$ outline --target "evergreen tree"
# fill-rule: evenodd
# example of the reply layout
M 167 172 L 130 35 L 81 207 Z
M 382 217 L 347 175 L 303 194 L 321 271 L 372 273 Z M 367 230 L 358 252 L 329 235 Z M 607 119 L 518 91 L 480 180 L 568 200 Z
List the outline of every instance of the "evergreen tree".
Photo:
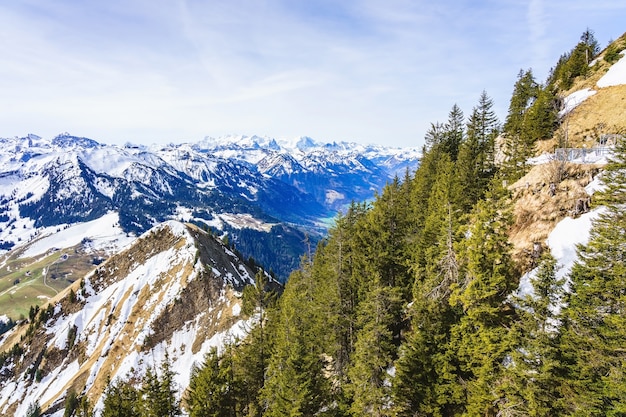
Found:
M 558 100 L 555 94 L 556 90 L 548 86 L 544 87 L 539 86 L 536 99 L 528 111 L 527 120 L 527 124 L 528 134 L 537 140 L 551 139 L 558 125 Z
M 114 382 L 108 382 L 104 394 L 102 417 L 142 417 L 139 401 L 140 400 L 139 391 L 129 383 L 117 378 Z
M 425 140 L 424 153 L 433 149 L 440 146 L 444 142 L 445 134 L 445 125 L 441 123 L 437 122 L 435 123 L 431 123 L 430 126 L 425 135 Z
M 626 339 L 626 297 L 624 291 L 626 287 L 626 213 L 623 208 L 626 200 L 626 143 L 622 142 L 616 149 L 616 158 L 607 168 L 605 179 L 607 187 L 598 200 L 608 204 L 607 210 L 594 221 L 588 243 L 578 249 L 579 262 L 573 267 L 571 274 L 571 292 L 567 298 L 567 305 L 563 313 L 564 317 L 562 350 L 569 366 L 568 381 L 564 386 L 564 394 L 568 399 L 569 412 L 574 415 L 611 416 L 624 415 L 626 411 L 626 353 L 622 345 Z
M 464 211 L 469 211 L 474 204 L 482 197 L 491 179 L 495 173 L 494 147 L 496 138 L 499 133 L 499 121 L 493 109 L 493 101 L 484 90 L 480 97 L 478 105 L 474 107 L 468 121 L 466 130 L 467 132 L 465 141 L 461 144 L 457 164 L 457 174 L 460 182 L 464 187 L 464 191 L 459 195 L 462 200 L 461 206 Z
M 358 232 L 363 254 L 369 265 L 373 266 L 373 272 L 377 273 L 384 285 L 399 287 L 407 290 L 404 294 L 407 298 L 410 294 L 411 278 L 406 261 L 407 245 L 407 234 L 412 227 L 409 221 L 410 205 L 410 192 L 395 176 L 394 181 L 386 185 L 367 214 L 363 225 Z
M 478 202 L 469 228 L 460 249 L 462 261 L 460 284 L 453 286 L 450 302 L 462 308 L 463 314 L 458 323 L 452 328 L 450 349 L 456 353 L 459 363 L 459 379 L 465 381 L 467 415 L 494 415 L 502 405 L 505 387 L 502 375 L 510 349 L 508 329 L 510 325 L 512 308 L 506 300 L 516 285 L 513 265 L 510 255 L 510 246 L 507 233 L 510 223 L 510 215 L 506 209 L 505 191 L 498 182 L 494 181 L 484 200 Z
M 448 206 L 448 213 L 439 237 L 440 250 L 436 257 L 431 259 L 415 283 L 413 300 L 411 304 L 411 328 L 405 341 L 399 351 L 399 357 L 396 363 L 396 374 L 393 385 L 393 395 L 396 414 L 400 416 L 427 415 L 439 416 L 452 415 L 459 411 L 463 401 L 462 392 L 456 383 L 452 383 L 458 374 L 456 358 L 448 348 L 451 326 L 458 321 L 458 309 L 448 304 L 452 285 L 458 283 L 459 275 L 459 268 L 455 246 L 455 230 L 450 202 Z
M 580 38 L 581 44 L 585 45 L 586 51 L 586 64 L 589 65 L 593 59 L 597 56 L 600 51 L 600 46 L 597 40 L 596 40 L 594 31 L 588 28 L 583 33 Z
M 507 116 L 504 126 L 504 150 L 505 159 L 503 166 L 505 174 L 508 179 L 517 179 L 524 175 L 527 169 L 526 162 L 529 157 L 533 154 L 536 138 L 528 127 L 528 111 L 536 100 L 538 93 L 538 85 L 535 80 L 531 69 L 525 72 L 520 70 L 511 99 Z
M 176 398 L 177 391 L 174 379 L 175 373 L 170 366 L 170 361 L 169 356 L 166 352 L 164 360 L 161 363 L 159 371 L 160 376 L 148 369 L 142 389 L 144 396 L 144 400 L 147 405 L 146 409 L 150 410 L 148 416 L 161 417 L 173 417 L 181 415 L 180 403 Z
M 233 411 L 231 393 L 231 387 L 229 381 L 230 370 L 226 367 L 218 353 L 216 348 L 212 348 L 205 356 L 203 364 L 199 366 L 194 365 L 191 372 L 190 383 L 185 395 L 185 403 L 190 417 L 208 417 L 237 416 Z
M 40 417 L 41 415 L 41 408 L 38 401 L 37 401 L 30 404 L 26 412 L 26 417 Z
M 329 345 L 328 337 L 335 337 L 327 332 L 326 320 L 335 321 L 325 313 L 329 311 L 323 308 L 325 300 L 317 291 L 316 284 L 321 283 L 315 280 L 311 273 L 311 266 L 305 262 L 302 269 L 292 273 L 279 303 L 274 349 L 268 363 L 267 379 L 262 391 L 262 397 L 267 405 L 266 416 L 305 415 L 314 415 L 331 406 L 332 396 L 329 378 L 329 364 L 326 360 L 333 358 L 325 349 Z
M 550 255 L 545 255 L 540 262 L 537 273 L 531 280 L 533 293 L 517 299 L 519 319 L 512 326 L 512 333 L 517 347 L 511 351 L 511 364 L 506 370 L 513 381 L 510 388 L 507 404 L 513 404 L 518 411 L 529 416 L 563 415 L 562 400 L 559 391 L 559 385 L 562 381 L 563 369 L 559 346 L 560 342 L 560 315 L 557 307 L 562 301 L 564 281 L 556 278 L 556 260 Z
M 448 120 L 444 127 L 442 147 L 442 151 L 450 155 L 451 161 L 456 161 L 458 156 L 460 146 L 464 139 L 464 116 L 462 111 L 458 105 L 454 104 L 448 115 Z
M 398 288 L 380 285 L 380 281 L 374 276 L 373 288 L 368 292 L 367 298 L 359 306 L 358 323 L 360 327 L 358 332 L 351 366 L 348 373 L 350 378 L 353 401 L 351 408 L 352 414 L 356 416 L 368 415 L 379 416 L 389 415 L 390 387 L 390 376 L 387 372 L 395 355 L 394 335 L 392 329 L 399 315 L 401 303 Z

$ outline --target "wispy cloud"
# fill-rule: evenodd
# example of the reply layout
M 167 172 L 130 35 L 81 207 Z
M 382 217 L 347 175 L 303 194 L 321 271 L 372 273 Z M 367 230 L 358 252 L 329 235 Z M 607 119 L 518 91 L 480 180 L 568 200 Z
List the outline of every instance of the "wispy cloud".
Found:
M 617 18 L 626 13 L 621 1 L 601 0 L 592 4 L 583 0 L 514 2 L 454 0 L 433 3 L 408 0 L 314 0 L 303 2 L 284 0 L 247 1 L 147 0 L 72 1 L 19 0 L 0 4 L 0 87 L 1 91 L 0 136 L 34 133 L 52 135 L 65 130 L 107 141 L 141 141 L 191 139 L 224 133 L 257 133 L 279 136 L 309 135 L 328 140 L 353 140 L 418 145 L 431 121 L 445 119 L 452 104 L 458 103 L 468 114 L 484 88 L 494 99 L 500 115 L 504 116 L 517 70 L 533 65 L 542 76 L 561 54 L 573 46 L 586 26 L 594 28 L 601 43 L 621 35 L 625 29 Z

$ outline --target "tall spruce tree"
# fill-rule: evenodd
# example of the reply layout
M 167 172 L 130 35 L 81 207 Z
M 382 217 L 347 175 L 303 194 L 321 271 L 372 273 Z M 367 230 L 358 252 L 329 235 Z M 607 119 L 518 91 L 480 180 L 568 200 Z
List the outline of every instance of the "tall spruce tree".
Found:
M 358 318 L 358 324 L 360 328 L 357 333 L 354 353 L 348 373 L 350 381 L 353 400 L 351 411 L 353 416 L 371 415 L 379 417 L 389 415 L 389 405 L 391 394 L 389 381 L 391 377 L 387 372 L 392 363 L 395 356 L 394 333 L 392 329 L 396 323 L 401 309 L 401 300 L 399 288 L 382 285 L 379 279 L 374 275 L 373 282 L 365 300 L 359 305 Z
M 323 308 L 326 299 L 318 292 L 320 288 L 315 284 L 325 284 L 316 280 L 311 271 L 311 265 L 306 261 L 301 269 L 292 273 L 280 300 L 273 351 L 268 364 L 267 379 L 262 391 L 262 397 L 267 405 L 266 416 L 305 415 L 315 415 L 333 404 L 327 359 L 333 358 L 326 350 L 328 337 L 326 322 L 333 319 L 326 314 L 329 311 Z
M 529 126 L 528 121 L 528 112 L 535 101 L 537 97 L 539 89 L 538 85 L 534 78 L 532 70 L 521 71 L 515 84 L 503 130 L 504 136 L 503 152 L 505 159 L 503 163 L 503 168 L 507 179 L 518 179 L 526 173 L 527 167 L 527 159 L 533 154 L 535 141 L 537 140 Z
M 478 202 L 465 238 L 460 244 L 460 255 L 462 262 L 460 285 L 454 285 L 450 301 L 463 309 L 463 315 L 451 331 L 451 348 L 457 357 L 460 371 L 456 378 L 465 382 L 463 386 L 466 394 L 466 409 L 468 415 L 495 415 L 502 404 L 504 393 L 503 373 L 510 350 L 510 343 L 508 330 L 511 320 L 512 308 L 507 301 L 510 294 L 517 284 L 514 271 L 507 234 L 511 219 L 506 207 L 506 194 L 499 181 L 494 181 L 484 200 Z
M 416 266 L 416 273 L 418 277 L 415 281 L 413 292 L 414 296 L 409 310 L 411 318 L 411 327 L 406 339 L 400 348 L 393 385 L 394 410 L 398 416 L 428 415 L 437 416 L 453 415 L 462 409 L 463 397 L 462 391 L 454 381 L 458 372 L 454 355 L 448 348 L 451 326 L 458 321 L 459 309 L 449 304 L 452 284 L 458 284 L 459 274 L 458 256 L 455 249 L 458 225 L 455 221 L 456 217 L 449 199 L 444 199 L 439 215 L 442 219 L 435 246 L 440 249 L 428 251 L 432 257 L 424 267 Z M 440 195 L 436 191 L 433 196 Z
M 176 397 L 177 393 L 174 380 L 175 373 L 171 370 L 169 357 L 167 354 L 164 360 L 161 364 L 158 374 L 156 369 L 148 368 L 145 376 L 140 391 L 142 410 L 141 417 L 173 417 L 181 415 L 181 411 L 179 402 Z
M 201 366 L 194 365 L 191 370 L 190 383 L 185 395 L 185 405 L 190 417 L 216 417 L 229 416 L 234 417 L 237 415 L 233 410 L 234 399 L 232 397 L 232 380 L 229 365 L 218 352 L 216 348 L 212 348 L 205 356 L 204 361 Z
M 571 274 L 571 292 L 567 298 L 567 305 L 563 312 L 564 318 L 562 350 L 569 366 L 568 381 L 563 387 L 569 406 L 568 410 L 572 415 L 615 416 L 626 414 L 626 352 L 623 347 L 626 336 L 626 297 L 625 293 L 626 279 L 626 213 L 624 209 L 626 202 L 626 142 L 622 141 L 617 147 L 615 160 L 607 166 L 605 176 L 606 189 L 597 199 L 607 205 L 607 209 L 594 221 L 588 243 L 578 249 L 579 261 L 573 268 Z
M 456 170 L 461 184 L 463 184 L 464 190 L 460 196 L 462 200 L 462 209 L 467 212 L 484 194 L 491 179 L 495 173 L 495 140 L 499 133 L 500 128 L 498 119 L 493 109 L 493 101 L 484 90 L 479 99 L 478 105 L 473 109 L 466 126 L 466 138 L 460 147 Z
M 448 153 L 453 161 L 456 161 L 458 156 L 460 146 L 464 139 L 464 116 L 463 112 L 457 104 L 454 104 L 448 115 L 448 120 L 444 127 L 443 136 L 443 140 L 441 144 L 443 152 Z
M 141 417 L 140 397 L 138 389 L 134 387 L 127 381 L 120 379 L 113 381 L 108 381 L 104 394 L 102 417 Z
M 560 317 L 559 306 L 562 301 L 564 280 L 556 278 L 556 259 L 549 254 L 542 257 L 537 271 L 531 280 L 533 292 L 516 298 L 518 318 L 511 328 L 515 347 L 511 352 L 511 363 L 505 371 L 512 381 L 508 390 L 506 404 L 525 415 L 531 416 L 562 415 L 564 411 L 562 397 L 559 390 L 564 370 L 560 353 Z

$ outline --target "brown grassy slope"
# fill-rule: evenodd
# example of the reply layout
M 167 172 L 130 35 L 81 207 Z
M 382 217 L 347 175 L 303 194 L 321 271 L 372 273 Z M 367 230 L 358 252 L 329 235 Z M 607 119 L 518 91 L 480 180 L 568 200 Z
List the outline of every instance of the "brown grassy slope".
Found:
M 513 257 L 524 272 L 534 266 L 533 252 L 536 243 L 545 248 L 545 240 L 558 222 L 565 217 L 575 215 L 575 207 L 578 200 L 587 200 L 589 197 L 584 188 L 600 172 L 601 167 L 597 165 L 565 164 L 554 161 L 549 163 L 535 166 L 525 176 L 510 187 L 512 191 L 514 223 L 510 232 L 510 240 L 513 245 Z M 553 196 L 549 187 L 552 182 L 557 186 Z
M 551 139 L 538 142 L 537 147 L 538 153 L 552 152 L 567 135 L 568 147 L 591 147 L 595 146 L 597 138 L 604 134 L 626 133 L 626 85 L 598 88 L 597 83 L 607 72 L 612 64 L 604 60 L 606 48 L 598 56 L 586 77 L 579 77 L 570 89 L 560 94 L 563 98 L 577 91 L 587 88 L 593 89 L 597 93 L 587 99 L 563 119 L 560 127 Z M 619 38 L 614 43 L 626 49 L 626 33 Z M 626 53 L 625 49 L 622 53 Z

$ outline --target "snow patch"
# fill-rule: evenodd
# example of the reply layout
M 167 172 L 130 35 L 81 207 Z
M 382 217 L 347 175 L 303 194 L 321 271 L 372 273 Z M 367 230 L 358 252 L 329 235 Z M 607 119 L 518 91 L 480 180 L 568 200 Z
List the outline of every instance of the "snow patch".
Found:
M 626 54 L 620 60 L 611 66 L 606 74 L 597 82 L 597 86 L 601 88 L 620 85 L 626 84 Z
M 581 90 L 577 91 L 567 96 L 563 101 L 564 107 L 559 113 L 559 117 L 562 117 L 568 114 L 588 98 L 596 94 L 596 91 L 588 88 Z
M 78 224 L 65 228 L 59 226 L 62 230 L 51 234 L 36 241 L 24 252 L 23 257 L 34 257 L 45 253 L 56 248 L 68 248 L 80 244 L 83 239 L 90 240 L 89 245 L 96 250 L 104 250 L 110 253 L 118 250 L 126 246 L 136 238 L 126 235 L 119 225 L 119 215 L 115 212 L 110 212 L 96 220 Z
M 241 229 L 246 228 L 263 232 L 269 232 L 275 224 L 270 223 L 266 223 L 253 217 L 252 215 L 248 214 L 238 214 L 224 213 L 218 215 L 221 219 L 232 227 L 236 229 Z
M 552 255 L 557 261 L 556 279 L 566 278 L 577 259 L 577 245 L 583 245 L 587 243 L 589 239 L 593 221 L 599 217 L 607 208 L 601 207 L 584 214 L 578 218 L 567 217 L 560 221 L 548 237 L 547 242 Z

